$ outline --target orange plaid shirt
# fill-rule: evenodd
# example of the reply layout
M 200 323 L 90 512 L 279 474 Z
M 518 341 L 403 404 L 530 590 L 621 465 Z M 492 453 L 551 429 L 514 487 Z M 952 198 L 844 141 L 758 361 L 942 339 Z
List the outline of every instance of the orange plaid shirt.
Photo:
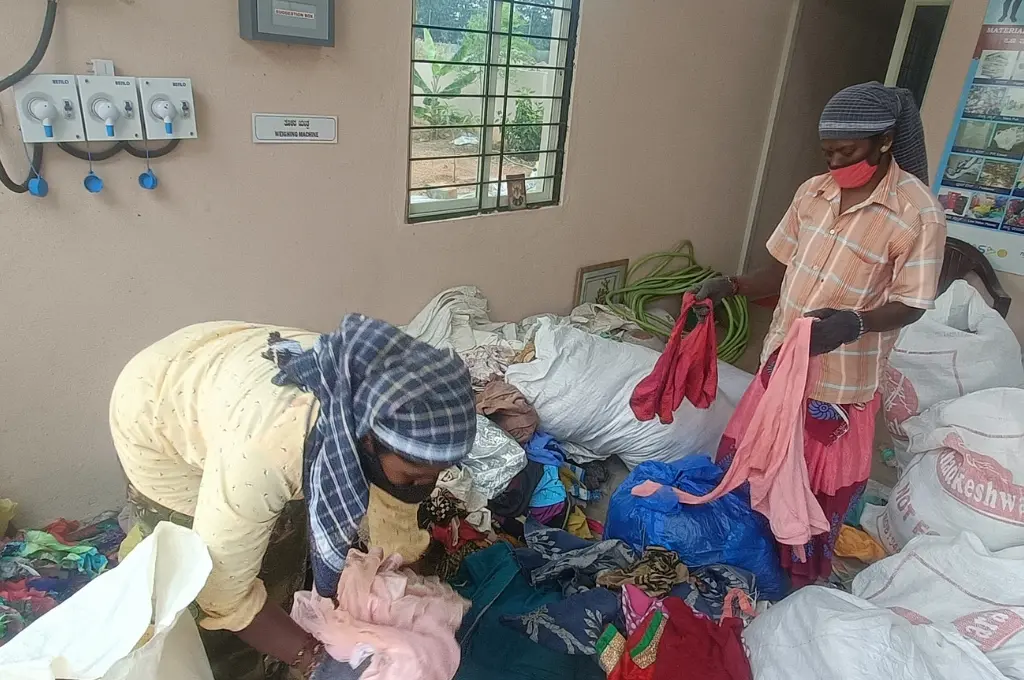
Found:
M 945 213 L 928 187 L 893 163 L 888 173 L 868 199 L 840 214 L 840 189 L 828 173 L 811 179 L 801 186 L 780 224 L 767 242 L 768 253 L 787 266 L 777 307 L 763 347 L 762 364 L 781 344 L 792 323 L 806 312 L 822 308 L 868 312 L 894 300 L 918 309 L 932 309 L 943 258 L 946 233 Z M 821 357 L 819 377 L 809 396 L 824 402 L 842 404 L 870 402 L 878 388 L 880 373 L 898 335 L 898 330 L 881 333 L 870 333 Z

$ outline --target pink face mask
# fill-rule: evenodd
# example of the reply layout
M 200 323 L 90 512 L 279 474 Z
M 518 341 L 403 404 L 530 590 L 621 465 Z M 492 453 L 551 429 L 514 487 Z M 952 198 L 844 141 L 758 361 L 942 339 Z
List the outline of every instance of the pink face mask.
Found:
M 878 165 L 870 165 L 866 159 L 848 166 L 833 169 L 831 167 L 829 171 L 836 184 L 842 189 L 852 189 L 861 187 L 865 185 L 871 180 L 878 168 Z

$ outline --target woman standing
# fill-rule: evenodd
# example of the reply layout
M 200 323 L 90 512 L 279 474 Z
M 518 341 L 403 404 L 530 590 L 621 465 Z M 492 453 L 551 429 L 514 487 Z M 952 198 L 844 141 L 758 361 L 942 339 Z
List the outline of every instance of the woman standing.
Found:
M 432 348 L 384 322 L 349 314 L 330 336 L 230 321 L 190 326 L 154 344 L 130 361 L 116 383 L 109 416 L 115 447 L 129 481 L 129 498 L 139 525 L 145 530 L 164 519 L 191 526 L 207 542 L 213 561 L 213 570 L 197 601 L 203 637 L 217 680 L 253 680 L 287 675 L 287 665 L 307 674 L 324 658 L 321 646 L 285 613 L 294 592 L 303 586 L 307 569 L 307 535 L 315 588 L 321 596 L 334 597 L 347 552 L 356 540 L 360 522 L 368 512 L 388 513 L 392 528 L 416 533 L 414 506 L 429 495 L 439 473 L 469 454 L 475 435 L 475 407 L 468 369 L 456 355 Z
M 922 123 L 910 91 L 869 82 L 844 89 L 832 97 L 820 117 L 819 134 L 828 172 L 805 181 L 766 246 L 775 261 L 771 266 L 744 276 L 715 278 L 703 283 L 695 297 L 719 302 L 736 293 L 752 299 L 780 296 L 762 351 L 761 370 L 744 398 L 759 401 L 774 369 L 780 347 L 795 319 L 813 316 L 809 353 L 819 357 L 819 378 L 811 388 L 804 415 L 803 448 L 811 487 L 832 529 L 800 547 L 780 546 L 782 562 L 797 587 L 829 577 L 835 541 L 848 509 L 862 491 L 870 473 L 880 376 L 900 329 L 920 318 L 926 309 L 932 308 L 943 258 L 946 230 L 944 210 L 927 186 L 927 164 Z M 727 461 L 748 423 L 733 418 L 721 443 L 718 457 Z

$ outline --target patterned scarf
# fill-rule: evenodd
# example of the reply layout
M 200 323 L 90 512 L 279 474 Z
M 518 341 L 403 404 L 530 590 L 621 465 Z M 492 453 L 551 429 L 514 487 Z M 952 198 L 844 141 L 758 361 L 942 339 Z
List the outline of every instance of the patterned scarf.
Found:
M 893 157 L 902 169 L 918 177 L 924 184 L 928 185 L 928 168 L 923 126 L 918 108 L 910 91 L 903 88 L 890 88 L 874 81 L 845 88 L 832 97 L 822 113 L 819 124 L 820 139 L 864 139 L 894 130 Z
M 312 393 L 319 400 L 319 415 L 307 441 L 304 457 L 303 486 L 309 511 L 310 535 L 316 589 L 323 597 L 335 597 L 339 578 L 369 502 L 369 486 L 359 462 L 358 448 L 362 439 L 372 431 L 377 438 L 408 461 L 425 464 L 455 464 L 467 455 L 473 446 L 476 424 L 475 404 L 468 369 L 458 356 L 417 341 L 389 324 L 360 315 L 346 315 L 337 331 L 320 337 L 312 349 L 302 352 L 298 344 L 272 333 L 265 356 L 282 370 L 273 381 L 279 385 L 292 384 Z

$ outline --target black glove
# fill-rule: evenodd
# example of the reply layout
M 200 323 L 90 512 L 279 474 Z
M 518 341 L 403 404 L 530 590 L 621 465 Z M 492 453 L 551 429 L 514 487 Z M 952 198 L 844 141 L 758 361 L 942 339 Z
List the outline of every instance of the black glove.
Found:
M 711 300 L 713 306 L 717 306 L 726 298 L 735 295 L 735 283 L 731 277 L 715 277 L 707 280 L 690 290 L 694 295 L 696 301 Z M 693 308 L 698 321 L 703 321 L 709 311 L 704 305 Z
M 842 345 L 855 341 L 861 336 L 863 328 L 860 315 L 853 311 L 824 308 L 807 312 L 804 316 L 819 319 L 812 324 L 810 342 L 810 355 L 815 356 L 831 352 Z

